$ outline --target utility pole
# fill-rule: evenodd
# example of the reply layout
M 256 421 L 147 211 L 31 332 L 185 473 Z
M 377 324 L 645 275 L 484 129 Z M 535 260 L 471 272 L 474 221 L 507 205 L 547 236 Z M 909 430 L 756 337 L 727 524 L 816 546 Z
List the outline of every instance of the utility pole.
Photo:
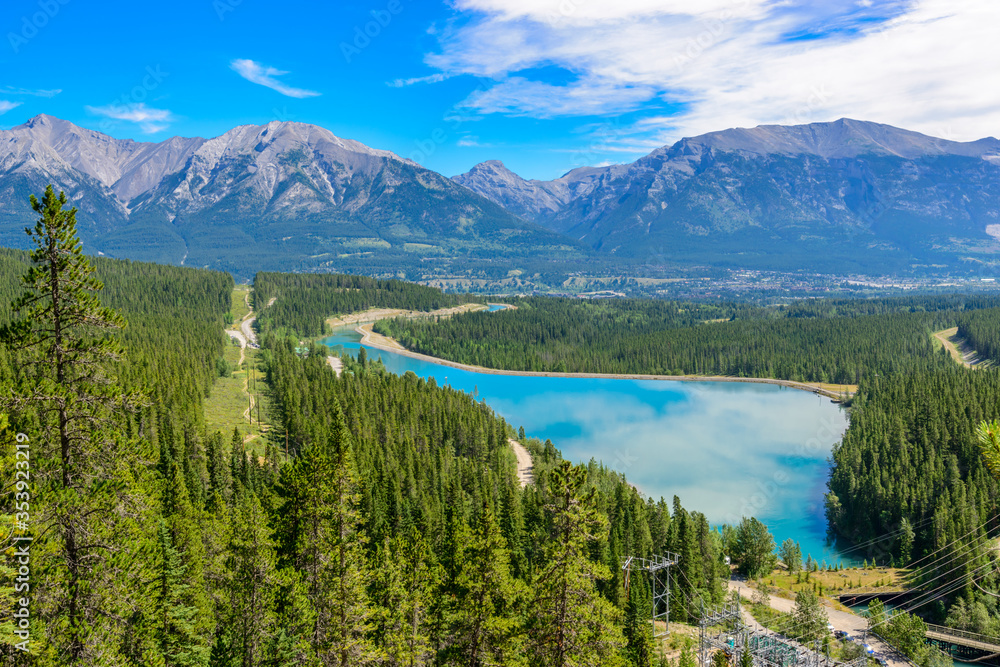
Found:
M 622 569 L 625 570 L 625 593 L 627 598 L 630 579 L 630 573 L 632 568 L 644 571 L 650 574 L 652 590 L 652 603 L 651 622 L 653 626 L 653 635 L 655 639 L 669 634 L 669 568 L 679 563 L 679 556 L 669 552 L 664 555 L 653 555 L 648 559 L 631 556 L 627 559 Z M 665 626 L 663 632 L 657 632 L 656 622 L 662 618 Z

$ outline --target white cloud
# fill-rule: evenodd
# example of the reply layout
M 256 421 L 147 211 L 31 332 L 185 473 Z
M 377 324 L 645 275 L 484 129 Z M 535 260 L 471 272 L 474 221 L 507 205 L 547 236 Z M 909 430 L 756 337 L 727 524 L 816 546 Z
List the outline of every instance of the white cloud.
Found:
M 168 128 L 173 119 L 172 113 L 168 110 L 147 108 L 144 103 L 124 106 L 110 105 L 103 107 L 85 106 L 86 110 L 91 113 L 115 120 L 122 120 L 138 124 L 144 133 L 151 134 L 159 132 Z
M 37 89 L 35 90 L 5 86 L 0 88 L 0 93 L 16 95 L 25 95 L 49 98 L 51 98 L 61 93 L 62 89 Z
M 479 147 L 480 145 L 477 136 L 464 136 L 457 141 L 456 145 L 460 147 Z
M 422 83 L 437 83 L 452 77 L 449 75 L 442 73 L 437 73 L 432 75 L 411 78 L 401 79 L 396 79 L 388 83 L 389 86 L 394 87 L 404 87 Z
M 4 114 L 9 111 L 21 105 L 21 102 L 13 102 L 5 100 L 0 100 L 0 115 Z
M 992 84 L 1000 65 L 1000 42 L 993 33 L 1000 22 L 1000 4 L 990 0 L 897 0 L 875 3 L 864 0 L 832 0 L 820 4 L 769 0 L 615 0 L 456 0 L 455 8 L 468 13 L 467 20 L 439 36 L 441 49 L 424 60 L 444 75 L 468 74 L 498 79 L 470 95 L 461 105 L 472 113 L 542 117 L 610 115 L 637 110 L 647 118 L 619 131 L 617 144 L 654 146 L 717 129 L 772 123 L 795 124 L 849 117 L 883 122 L 957 140 L 973 140 L 1000 131 L 1000 87 Z M 568 75 L 556 80 L 538 69 L 558 67 Z
M 277 78 L 288 73 L 256 62 L 248 59 L 236 59 L 231 62 L 230 67 L 248 81 L 273 89 L 283 95 L 295 98 L 304 98 L 320 96 L 319 92 L 287 86 Z

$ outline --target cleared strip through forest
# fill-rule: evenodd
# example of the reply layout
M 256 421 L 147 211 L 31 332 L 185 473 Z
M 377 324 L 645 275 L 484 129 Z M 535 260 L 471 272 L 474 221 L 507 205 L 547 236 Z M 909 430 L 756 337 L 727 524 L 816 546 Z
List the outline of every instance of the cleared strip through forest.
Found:
M 933 335 L 945 348 L 956 362 L 968 368 L 976 368 L 983 364 L 984 360 L 975 350 L 970 349 L 967 343 L 964 339 L 958 337 L 958 327 L 952 327 L 952 328 L 936 332 Z

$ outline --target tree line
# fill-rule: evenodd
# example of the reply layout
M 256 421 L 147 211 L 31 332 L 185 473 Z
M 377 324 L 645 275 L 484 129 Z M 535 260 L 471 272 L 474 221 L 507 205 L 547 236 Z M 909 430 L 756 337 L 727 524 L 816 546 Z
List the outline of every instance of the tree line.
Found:
M 689 374 L 779 378 L 788 380 L 856 384 L 866 375 L 885 374 L 941 363 L 930 338 L 930 332 L 949 326 L 969 309 L 998 305 L 995 299 L 953 296 L 855 301 L 816 301 L 771 309 L 733 304 L 695 304 L 622 300 L 598 302 L 537 297 L 513 301 L 518 308 L 495 313 L 472 312 L 437 321 L 395 319 L 378 322 L 375 330 L 392 337 L 411 350 L 463 363 L 510 370 L 680 375 Z
M 327 329 L 325 320 L 335 314 L 348 314 L 374 308 L 400 308 L 424 311 L 429 311 L 479 300 L 467 295 L 446 294 L 437 289 L 398 280 L 385 280 L 353 275 L 321 274 L 286 274 L 261 272 L 254 277 L 254 306 L 258 314 L 258 326 L 262 332 L 293 332 L 297 335 L 311 337 L 322 335 Z
M 866 548 L 867 556 L 881 564 L 916 565 L 912 582 L 920 591 L 937 590 L 920 612 L 942 624 L 951 620 L 959 627 L 981 631 L 997 627 L 995 620 L 1000 614 L 996 598 L 983 591 L 996 590 L 1000 583 L 990 564 L 1000 523 L 997 506 L 1000 487 L 983 460 L 977 426 L 1000 416 L 1000 371 L 989 369 L 970 371 L 952 363 L 936 368 L 876 377 L 863 384 L 853 403 L 850 427 L 833 452 L 833 467 L 825 507 L 831 530 Z

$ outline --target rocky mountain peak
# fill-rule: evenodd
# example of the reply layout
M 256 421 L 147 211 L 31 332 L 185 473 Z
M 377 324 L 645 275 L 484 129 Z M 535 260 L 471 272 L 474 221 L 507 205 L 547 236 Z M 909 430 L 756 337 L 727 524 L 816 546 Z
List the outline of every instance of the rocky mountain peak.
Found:
M 910 159 L 939 155 L 979 156 L 1000 149 L 1000 142 L 992 138 L 969 142 L 956 142 L 878 123 L 842 118 L 835 121 L 791 126 L 763 125 L 752 128 L 735 128 L 684 139 L 673 147 L 697 145 L 724 151 L 736 151 L 758 154 L 813 155 L 829 159 L 852 158 L 867 154 L 892 156 Z

